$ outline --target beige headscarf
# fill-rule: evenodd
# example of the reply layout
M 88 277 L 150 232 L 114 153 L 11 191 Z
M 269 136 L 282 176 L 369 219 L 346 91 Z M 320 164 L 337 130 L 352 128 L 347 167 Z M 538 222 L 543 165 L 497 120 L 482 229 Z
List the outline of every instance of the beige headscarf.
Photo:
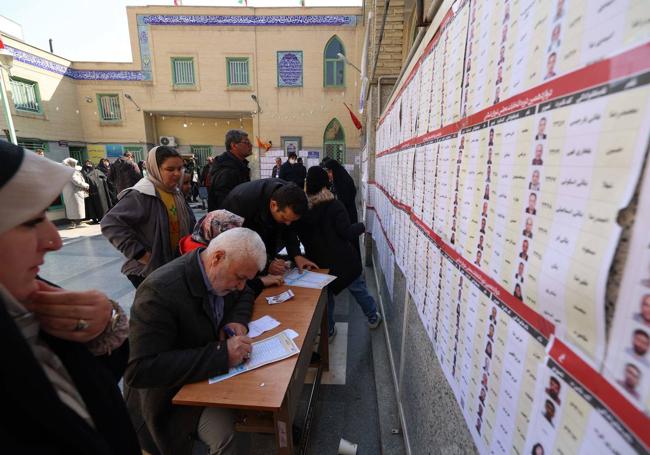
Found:
M 180 226 L 180 237 L 190 234 L 193 226 L 190 226 L 190 217 L 184 196 L 177 186 L 173 192 L 172 192 L 177 209 L 177 213 Z M 164 191 L 170 193 L 170 191 L 163 185 L 159 167 L 158 166 L 156 158 L 156 153 L 158 146 L 151 149 L 148 153 L 146 162 L 147 174 L 146 178 L 152 182 L 158 191 Z

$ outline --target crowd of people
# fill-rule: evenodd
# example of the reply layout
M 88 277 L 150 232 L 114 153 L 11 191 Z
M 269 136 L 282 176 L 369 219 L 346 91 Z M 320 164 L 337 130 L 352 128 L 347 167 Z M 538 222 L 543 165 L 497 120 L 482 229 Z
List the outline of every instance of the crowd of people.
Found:
M 143 449 L 152 454 L 191 454 L 197 440 L 208 446 L 210 454 L 236 454 L 233 412 L 225 409 L 176 406 L 170 401 L 181 387 L 225 372 L 249 358 L 253 343 L 247 335 L 255 299 L 265 287 L 283 284 L 283 276 L 294 264 L 300 271 L 326 268 L 338 278 L 327 287 L 329 340 L 335 338 L 335 295 L 347 288 L 366 316 L 369 328 L 377 328 L 382 318 L 364 280 L 358 238 L 365 230 L 356 213 L 354 181 L 337 160 L 327 159 L 307 171 L 294 154 L 278 166 L 275 177 L 251 181 L 247 159 L 253 150 L 247 132 L 232 129 L 225 135 L 226 151 L 201 168 L 190 166 L 173 147 L 153 147 L 140 167 L 129 153 L 111 163 L 103 159 L 96 167 L 88 161 L 80 168 L 72 157 L 61 164 L 0 140 L 0 150 L 7 164 L 0 171 L 0 202 L 10 215 L 0 219 L 0 248 L 6 258 L 0 270 L 0 336 L 9 362 L 2 375 L 6 390 L 11 390 L 1 411 L 0 446 L 6 453 L 137 454 Z M 84 218 L 100 223 L 103 236 L 126 257 L 122 271 L 137 290 L 130 317 L 103 293 L 96 291 L 68 291 L 39 277 L 39 268 L 48 252 L 59 250 L 62 245 L 57 229 L 45 216 L 48 206 L 62 192 L 68 217 L 76 227 Z M 208 201 L 208 213 L 197 222 L 188 201 L 197 196 Z M 117 384 L 124 378 L 123 397 Z

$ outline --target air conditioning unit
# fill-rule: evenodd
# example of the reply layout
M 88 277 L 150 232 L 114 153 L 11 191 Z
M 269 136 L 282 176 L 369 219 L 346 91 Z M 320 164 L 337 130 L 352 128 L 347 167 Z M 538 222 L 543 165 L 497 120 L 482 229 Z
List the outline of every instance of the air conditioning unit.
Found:
M 160 136 L 159 141 L 160 145 L 174 147 L 177 145 L 176 140 L 176 138 L 172 136 Z

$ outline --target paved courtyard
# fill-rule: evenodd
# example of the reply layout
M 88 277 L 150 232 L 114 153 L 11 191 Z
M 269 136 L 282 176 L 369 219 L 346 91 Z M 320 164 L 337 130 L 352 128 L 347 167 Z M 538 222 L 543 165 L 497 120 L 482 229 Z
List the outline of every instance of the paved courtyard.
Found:
M 381 454 L 379 430 L 379 421 L 372 352 L 371 335 L 362 312 L 353 301 L 349 304 L 350 295 L 346 291 L 338 296 L 335 315 L 337 322 L 338 335 L 330 346 L 331 371 L 324 374 L 323 381 L 315 410 L 308 454 L 337 454 L 340 437 L 359 444 L 358 454 Z M 98 289 L 120 304 L 129 313 L 135 294 L 133 286 L 120 272 L 124 257 L 101 235 L 100 227 L 95 225 L 72 229 L 62 227 L 59 231 L 64 243 L 62 250 L 47 255 L 41 270 L 42 277 L 65 288 L 76 290 Z M 254 435 L 249 444 L 253 446 L 247 453 L 256 454 L 272 453 L 274 443 L 270 436 Z M 197 219 L 204 213 L 196 210 Z M 299 416 L 295 423 L 302 422 Z

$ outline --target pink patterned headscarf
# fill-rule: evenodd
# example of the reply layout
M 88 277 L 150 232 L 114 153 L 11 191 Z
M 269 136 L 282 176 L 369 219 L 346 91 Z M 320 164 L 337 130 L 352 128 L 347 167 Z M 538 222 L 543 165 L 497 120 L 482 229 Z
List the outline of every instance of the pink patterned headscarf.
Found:
M 194 241 L 207 244 L 214 238 L 226 231 L 233 228 L 242 226 L 244 222 L 244 218 L 223 209 L 209 212 L 197 223 L 191 237 Z

